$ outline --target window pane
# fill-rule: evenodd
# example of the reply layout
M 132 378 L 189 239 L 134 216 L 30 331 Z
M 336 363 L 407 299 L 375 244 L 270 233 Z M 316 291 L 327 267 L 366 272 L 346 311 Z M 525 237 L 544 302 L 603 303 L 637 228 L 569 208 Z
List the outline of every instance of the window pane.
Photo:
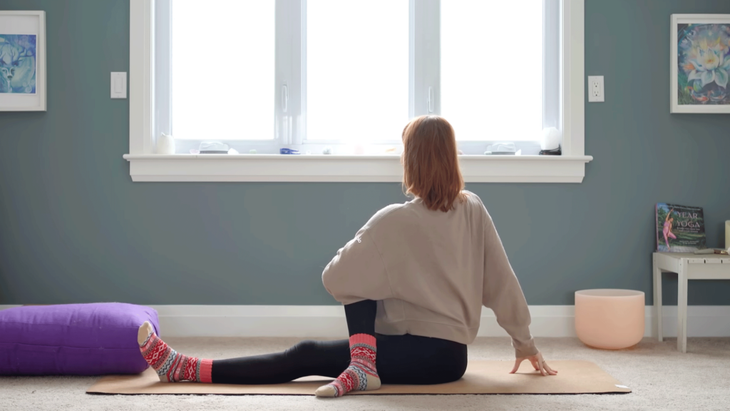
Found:
M 307 70 L 306 74 L 307 90 L 307 140 L 340 140 L 344 142 L 370 142 L 388 140 L 400 140 L 401 133 L 408 120 L 409 0 L 379 0 L 357 1 L 329 0 L 307 0 Z
M 172 133 L 176 139 L 248 139 L 262 140 L 274 138 L 275 13 L 275 1 L 207 0 L 203 2 L 196 0 L 172 0 Z
M 441 114 L 453 125 L 458 140 L 477 140 L 540 141 L 542 123 L 542 0 L 527 0 L 508 2 L 496 2 L 480 0 L 441 0 Z

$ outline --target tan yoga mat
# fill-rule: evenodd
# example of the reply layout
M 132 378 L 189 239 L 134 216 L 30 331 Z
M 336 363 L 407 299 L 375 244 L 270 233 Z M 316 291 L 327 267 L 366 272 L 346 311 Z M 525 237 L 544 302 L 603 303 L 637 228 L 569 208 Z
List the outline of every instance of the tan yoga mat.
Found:
M 559 371 L 557 376 L 540 376 L 528 362 L 524 362 L 517 374 L 509 374 L 514 363 L 510 361 L 470 361 L 466 373 L 461 380 L 451 383 L 435 385 L 383 385 L 379 390 L 350 393 L 356 395 L 420 395 L 439 394 L 443 395 L 456 394 L 575 394 L 598 393 L 630 393 L 631 389 L 623 385 L 592 362 L 584 361 L 550 361 L 550 366 Z M 318 387 L 332 380 L 331 378 L 314 376 L 301 378 L 290 383 L 270 385 L 237 385 L 192 383 L 188 382 L 176 383 L 161 383 L 151 368 L 138 375 L 126 376 L 105 376 L 86 391 L 90 394 L 209 394 L 232 395 L 312 395 Z

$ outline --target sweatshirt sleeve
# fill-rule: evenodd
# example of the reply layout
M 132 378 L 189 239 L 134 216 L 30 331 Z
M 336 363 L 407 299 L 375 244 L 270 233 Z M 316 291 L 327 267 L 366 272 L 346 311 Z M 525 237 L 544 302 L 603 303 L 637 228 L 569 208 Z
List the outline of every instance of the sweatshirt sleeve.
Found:
M 355 238 L 348 242 L 325 268 L 322 277 L 323 284 L 327 291 L 338 301 L 346 305 L 367 299 L 372 300 L 381 300 L 393 297 L 391 286 L 385 266 L 377 246 L 368 230 L 364 227 L 356 234 Z
M 538 352 L 529 329 L 531 318 L 526 300 L 517 278 L 509 262 L 501 240 L 490 216 L 485 208 L 485 259 L 484 276 L 483 305 L 493 310 L 498 323 L 512 338 L 512 344 L 515 350 L 516 357 L 522 357 L 530 355 L 534 355 Z

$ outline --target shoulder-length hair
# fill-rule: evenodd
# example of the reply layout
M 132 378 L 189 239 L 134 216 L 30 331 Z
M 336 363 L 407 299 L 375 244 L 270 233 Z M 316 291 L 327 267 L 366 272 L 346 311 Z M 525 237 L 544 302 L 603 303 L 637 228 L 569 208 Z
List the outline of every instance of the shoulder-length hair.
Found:
M 434 115 L 424 115 L 411 120 L 406 126 L 402 134 L 404 149 L 401 159 L 404 170 L 403 184 L 405 193 L 413 195 L 421 199 L 429 210 L 438 210 L 447 212 L 453 208 L 456 200 L 464 201 L 464 182 L 459 166 L 458 151 L 453 128 L 444 118 Z

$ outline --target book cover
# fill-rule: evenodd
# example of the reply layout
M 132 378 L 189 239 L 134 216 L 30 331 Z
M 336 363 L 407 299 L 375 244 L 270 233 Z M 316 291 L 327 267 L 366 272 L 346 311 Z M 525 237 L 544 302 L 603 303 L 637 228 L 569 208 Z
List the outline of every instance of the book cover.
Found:
M 689 253 L 699 249 L 706 249 L 706 237 L 703 212 L 701 207 L 684 206 L 680 205 L 663 203 L 657 203 L 655 211 L 656 231 L 656 250 L 660 252 L 682 252 Z

